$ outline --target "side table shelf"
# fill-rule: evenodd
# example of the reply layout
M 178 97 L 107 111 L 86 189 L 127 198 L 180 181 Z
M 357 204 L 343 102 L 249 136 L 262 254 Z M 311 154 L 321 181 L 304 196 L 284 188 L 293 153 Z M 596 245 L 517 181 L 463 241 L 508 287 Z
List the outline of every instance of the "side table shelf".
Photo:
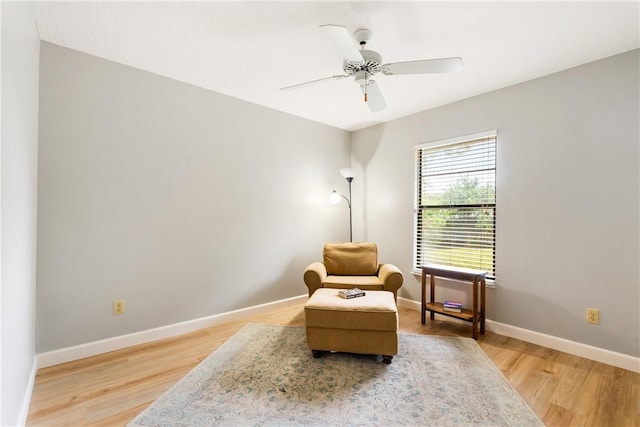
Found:
M 484 335 L 485 329 L 486 283 L 486 271 L 476 270 L 432 264 L 428 264 L 421 267 L 422 273 L 422 301 L 421 320 L 422 324 L 426 324 L 426 312 L 430 311 L 430 319 L 433 320 L 436 313 L 468 321 L 472 323 L 472 337 L 477 340 L 479 333 Z M 471 282 L 472 286 L 472 309 L 463 309 L 461 313 L 445 311 L 443 307 L 443 302 L 435 302 L 435 277 L 441 277 L 464 281 Z M 428 303 L 426 299 L 426 279 L 430 275 L 430 299 Z M 480 293 L 480 304 L 478 304 L 478 293 Z

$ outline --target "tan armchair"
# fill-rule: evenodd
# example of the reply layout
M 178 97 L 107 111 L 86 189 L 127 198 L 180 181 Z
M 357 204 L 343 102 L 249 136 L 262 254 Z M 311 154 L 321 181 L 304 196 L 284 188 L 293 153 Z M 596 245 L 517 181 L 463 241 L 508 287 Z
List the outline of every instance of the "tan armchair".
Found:
M 310 297 L 318 288 L 325 288 L 348 289 L 357 287 L 363 290 L 384 290 L 392 292 L 397 302 L 397 292 L 403 283 L 403 275 L 397 267 L 391 264 L 378 264 L 377 244 L 365 242 L 365 243 L 326 243 L 323 252 L 323 261 L 310 264 L 304 272 L 304 279 Z

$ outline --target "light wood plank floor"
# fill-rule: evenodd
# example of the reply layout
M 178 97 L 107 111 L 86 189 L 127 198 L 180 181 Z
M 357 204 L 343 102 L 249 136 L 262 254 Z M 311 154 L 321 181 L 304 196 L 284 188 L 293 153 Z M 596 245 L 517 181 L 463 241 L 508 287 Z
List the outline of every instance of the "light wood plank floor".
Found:
M 68 426 L 98 425 L 123 426 L 248 322 L 296 325 L 304 325 L 303 305 L 295 306 L 201 330 L 176 337 L 38 370 L 27 425 Z M 574 356 L 511 338 L 488 332 L 478 340 L 482 348 L 500 369 L 510 382 L 548 426 L 640 426 L 640 374 Z M 400 332 L 436 335 L 470 336 L 470 326 L 438 320 L 421 325 L 419 312 L 400 307 Z

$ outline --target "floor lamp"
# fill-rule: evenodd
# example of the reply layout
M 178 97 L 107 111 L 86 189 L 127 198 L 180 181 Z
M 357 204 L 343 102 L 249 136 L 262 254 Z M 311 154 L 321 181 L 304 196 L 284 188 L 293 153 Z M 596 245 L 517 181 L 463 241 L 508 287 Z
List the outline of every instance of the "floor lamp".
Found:
M 352 233 L 352 211 L 351 200 L 352 196 L 351 191 L 351 183 L 354 177 L 353 172 L 351 168 L 340 168 L 340 174 L 346 179 L 348 183 L 349 193 L 349 198 L 336 192 L 335 188 L 330 197 L 330 202 L 334 204 L 340 203 L 342 197 L 347 201 L 349 210 L 349 216 L 350 238 L 350 242 L 353 242 Z

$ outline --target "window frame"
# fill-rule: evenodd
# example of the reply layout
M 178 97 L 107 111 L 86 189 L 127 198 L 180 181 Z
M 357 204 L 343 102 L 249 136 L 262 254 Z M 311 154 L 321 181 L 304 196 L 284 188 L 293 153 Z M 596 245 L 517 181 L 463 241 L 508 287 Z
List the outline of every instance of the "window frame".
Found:
M 488 204 L 484 203 L 471 205 L 447 205 L 447 208 L 459 209 L 468 208 L 493 208 L 493 237 L 492 241 L 493 263 L 493 269 L 487 276 L 488 282 L 494 282 L 496 274 L 496 242 L 497 220 L 497 174 L 498 170 L 497 159 L 497 152 L 498 134 L 497 129 L 482 132 L 451 138 L 423 143 L 415 146 L 414 151 L 414 215 L 413 246 L 413 269 L 416 274 L 420 273 L 420 265 L 418 262 L 421 257 L 419 254 L 424 245 L 420 243 L 422 234 L 420 234 L 419 229 L 421 222 L 421 212 L 425 209 L 445 209 L 445 207 L 437 207 L 425 205 L 420 206 L 422 186 L 422 171 L 420 161 L 423 150 L 429 150 L 451 146 L 489 138 L 494 138 L 494 165 L 493 169 L 494 187 L 493 186 L 494 196 L 493 203 Z M 465 268 L 475 268 L 466 264 Z

